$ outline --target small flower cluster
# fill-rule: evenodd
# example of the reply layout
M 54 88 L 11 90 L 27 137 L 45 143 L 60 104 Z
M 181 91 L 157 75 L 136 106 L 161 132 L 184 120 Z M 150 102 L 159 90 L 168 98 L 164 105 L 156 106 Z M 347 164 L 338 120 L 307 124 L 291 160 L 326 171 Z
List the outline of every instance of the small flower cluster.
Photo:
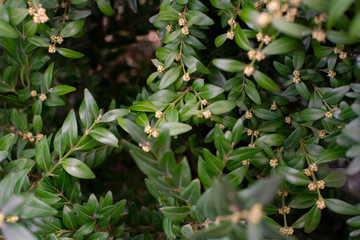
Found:
M 163 113 L 159 110 L 158 109 L 155 113 L 155 118 L 159 119 L 163 117 Z
M 280 231 L 281 234 L 286 235 L 292 235 L 294 233 L 294 229 L 291 227 L 281 227 L 279 231 Z
M 247 132 L 247 133 L 248 136 L 255 135 L 253 136 L 258 137 L 260 133 L 259 130 L 254 130 L 248 129 Z
M 316 182 L 310 182 L 308 185 L 308 189 L 311 191 L 315 191 L 317 187 L 319 189 L 324 189 L 325 187 L 325 181 L 321 180 L 320 180 Z
M 291 210 L 289 206 L 285 206 L 283 207 L 278 209 L 278 213 L 282 215 L 286 214 L 290 214 L 290 210 Z
M 300 77 L 301 75 L 299 70 L 294 70 L 293 73 L 294 78 L 293 76 L 293 82 L 296 83 L 300 83 L 301 79 Z
M 41 93 L 39 96 L 39 98 L 41 101 L 45 101 L 47 98 L 45 93 Z M 38 96 L 38 94 L 36 90 L 32 90 L 30 93 L 31 96 L 34 97 Z
M 327 36 L 326 32 L 325 32 L 321 30 L 314 30 L 312 33 L 312 38 L 317 40 L 319 42 L 324 42 L 326 40 L 326 36 Z
M 323 130 L 322 129 L 319 133 L 319 138 L 321 139 L 325 139 L 326 135 L 326 132 Z
M 292 120 L 291 116 L 287 116 L 286 118 L 285 116 L 285 123 L 287 124 L 291 124 Z
M 38 8 L 36 12 L 36 10 L 33 6 L 31 2 L 32 1 L 27 1 L 28 7 L 29 5 L 28 11 L 29 15 L 34 17 L 33 18 L 34 23 L 44 23 L 48 21 L 49 19 L 47 15 L 46 14 L 46 9 L 42 7 L 42 4 L 40 3 Z
M 34 135 L 30 132 L 26 132 L 28 133 L 24 133 L 22 136 L 22 140 L 24 141 L 29 140 L 27 141 L 34 142 L 36 139 L 36 141 L 40 141 L 43 137 L 43 134 L 37 134 L 36 136 L 32 136 Z
M 271 106 L 270 109 L 272 111 L 278 110 L 277 109 L 278 107 L 277 106 L 275 102 L 276 101 L 274 101 Z
M 299 5 L 291 3 L 293 4 L 291 5 L 295 5 L 295 7 L 289 7 L 289 4 L 285 2 L 283 3 L 277 0 L 273 0 L 273 1 L 266 3 L 266 7 L 268 11 L 269 12 L 263 12 L 259 14 L 257 18 L 257 22 L 261 27 L 265 27 L 271 22 L 272 18 L 281 18 L 286 11 L 285 18 L 286 20 L 292 22 L 296 19 L 295 18 L 298 14 L 298 10 L 296 7 Z M 254 4 L 255 8 L 260 9 L 261 7 L 261 3 L 257 2 Z
M 235 27 L 236 29 L 237 23 L 234 18 L 230 18 L 228 21 L 228 25 L 232 26 L 230 27 L 234 29 Z
M 276 168 L 278 165 L 278 160 L 276 159 L 271 159 L 269 162 L 270 166 L 274 168 Z
M 61 3 L 61 8 L 66 8 L 67 7 L 67 3 L 64 1 L 62 2 Z
M 212 115 L 210 110 L 206 110 L 202 113 L 205 118 L 205 119 L 209 119 L 211 116 Z
M 318 199 L 316 202 L 317 208 L 321 209 L 321 210 L 325 208 L 326 208 L 326 204 L 324 199 L 320 198 L 322 199 Z
M 160 65 L 157 67 L 157 71 L 161 73 L 163 73 L 165 70 L 164 66 Z
M 318 16 L 317 15 L 314 19 L 315 24 L 319 25 L 324 22 L 326 22 L 328 17 L 327 13 L 324 12 L 322 13 Z
M 145 145 L 141 143 L 139 143 L 139 145 L 142 149 L 144 152 L 150 152 L 151 148 L 149 143 L 147 142 Z
M 235 36 L 235 32 L 231 30 L 229 32 L 228 30 L 226 37 L 227 35 L 227 39 L 233 40 Z
M 336 76 L 336 72 L 332 70 L 331 69 L 328 73 L 328 77 L 333 78 Z
M 151 136 L 154 136 L 152 137 L 157 138 L 159 135 L 159 131 L 157 129 L 150 127 L 152 126 L 147 126 L 144 128 L 144 132 L 147 134 L 151 134 Z
M 333 116 L 332 112 L 330 111 L 329 111 L 325 113 L 325 117 L 330 118 L 334 117 Z
M 261 32 L 259 32 L 256 36 L 258 42 L 263 42 L 267 45 L 272 41 L 272 37 L 269 35 L 265 35 Z
M 287 197 L 288 195 L 288 191 L 282 189 L 278 189 L 280 190 L 277 190 L 277 194 L 279 197 L 282 196 Z
M 185 73 L 182 77 L 182 80 L 186 82 L 190 81 L 191 78 L 189 73 Z
M 63 40 L 64 39 L 60 36 L 51 35 L 50 37 L 50 41 L 53 43 L 55 43 L 62 44 Z
M 265 59 L 265 55 L 262 51 L 258 51 L 251 49 L 253 50 L 248 51 L 248 53 L 247 54 L 249 59 L 252 60 L 255 58 L 257 61 L 261 61 L 261 60 Z
M 167 31 L 169 32 L 173 31 L 173 26 L 171 25 L 167 25 L 166 28 Z
M 243 160 L 242 163 L 243 166 L 249 166 L 250 165 L 250 161 L 248 160 Z
M 21 136 L 23 141 L 28 140 L 31 142 L 38 141 L 43 140 L 41 139 L 45 136 L 43 134 L 39 133 L 35 136 L 30 132 L 24 133 L 21 131 L 20 130 L 16 130 L 14 126 L 11 126 L 10 129 L 10 131 L 20 136 Z
M 254 74 L 255 69 L 253 65 L 247 65 L 244 69 L 244 74 L 248 77 L 249 77 Z
M 253 115 L 251 111 L 246 111 L 245 113 L 245 117 L 246 119 L 250 119 L 254 116 Z

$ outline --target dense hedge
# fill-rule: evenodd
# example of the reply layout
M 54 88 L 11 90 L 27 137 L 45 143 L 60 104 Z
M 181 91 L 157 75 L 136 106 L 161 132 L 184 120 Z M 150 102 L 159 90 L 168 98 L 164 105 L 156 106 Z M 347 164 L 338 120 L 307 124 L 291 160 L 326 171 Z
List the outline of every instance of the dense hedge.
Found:
M 162 0 L 158 12 L 150 19 L 164 45 L 155 50 L 153 71 L 146 79 L 146 86 L 127 104 L 133 91 L 139 88 L 148 67 L 141 61 L 118 67 L 115 59 L 126 49 L 118 47 L 134 42 L 136 36 L 148 33 L 150 26 L 140 20 L 153 11 L 154 5 L 136 1 L 80 0 L 0 0 L 0 104 L 0 129 L 0 237 L 13 240 L 28 239 L 252 239 L 330 239 L 337 235 L 341 238 L 358 239 L 360 232 L 360 214 L 357 176 L 360 170 L 360 77 L 359 46 L 360 2 L 352 0 L 242 0 Z M 111 185 L 102 165 L 120 158 L 127 158 L 128 152 L 145 177 L 144 183 L 152 199 L 142 192 L 142 175 L 132 168 L 120 171 L 127 174 L 128 181 L 113 171 L 111 181 L 125 180 L 124 184 L 113 184 L 112 191 L 100 197 L 98 186 Z M 121 90 L 112 85 L 101 84 L 121 73 L 130 74 L 135 86 Z M 76 88 L 84 88 L 81 103 L 76 104 Z M 109 93 L 125 102 L 110 101 Z M 123 24 L 126 31 L 117 31 L 117 23 Z M 124 196 L 130 199 L 130 204 L 118 198 Z M 62 118 L 67 105 L 73 107 Z M 98 103 L 110 105 L 100 109 Z M 130 190 L 126 195 L 120 187 Z M 87 183 L 95 178 L 95 172 L 99 180 Z M 96 93 L 95 98 L 86 87 Z M 139 212 L 137 204 L 144 205 Z M 118 96 L 129 93 L 128 97 Z M 110 44 L 99 43 L 104 40 Z

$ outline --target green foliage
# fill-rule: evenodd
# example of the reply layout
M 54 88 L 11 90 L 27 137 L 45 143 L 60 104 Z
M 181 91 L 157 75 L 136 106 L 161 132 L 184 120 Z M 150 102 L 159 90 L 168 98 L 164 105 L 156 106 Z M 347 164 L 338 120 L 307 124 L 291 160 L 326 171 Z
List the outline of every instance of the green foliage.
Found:
M 62 58 L 81 59 L 86 55 L 72 49 L 72 45 L 61 46 L 62 42 L 83 36 L 87 26 L 86 18 L 91 14 L 104 14 L 105 23 L 115 14 L 118 1 L 98 0 L 73 0 L 62 2 L 55 0 L 0 0 L 0 49 L 2 56 L 0 70 L 0 129 L 0 239 L 158 239 L 162 238 L 173 239 L 289 239 L 291 234 L 306 239 L 321 226 L 329 211 L 342 215 L 355 215 L 346 222 L 351 227 L 350 238 L 355 240 L 360 234 L 359 206 L 340 189 L 343 185 L 352 186 L 351 178 L 360 172 L 360 73 L 358 57 L 360 36 L 358 32 L 360 5 L 357 1 L 285 1 L 213 0 L 209 2 L 196 0 L 162 0 L 158 14 L 150 19 L 164 45 L 156 50 L 152 63 L 156 70 L 147 77 L 146 86 L 128 107 L 112 102 L 106 111 L 86 87 L 81 103 L 66 113 L 58 127 L 52 123 L 59 106 L 66 107 L 69 102 L 66 96 L 75 91 L 75 87 L 58 81 Z M 115 202 L 112 191 L 99 198 L 92 192 L 87 199 L 81 184 L 102 175 L 94 170 L 112 153 L 127 150 L 137 166 L 146 177 L 144 181 L 153 201 L 150 207 L 137 208 L 137 202 L 126 204 L 126 200 Z M 137 1 L 127 0 L 130 9 L 137 11 Z

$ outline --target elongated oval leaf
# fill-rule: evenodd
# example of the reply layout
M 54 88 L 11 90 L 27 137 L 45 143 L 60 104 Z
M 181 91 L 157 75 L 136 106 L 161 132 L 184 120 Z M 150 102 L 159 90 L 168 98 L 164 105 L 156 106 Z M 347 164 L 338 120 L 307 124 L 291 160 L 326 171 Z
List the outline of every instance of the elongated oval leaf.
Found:
M 113 133 L 106 129 L 101 127 L 98 127 L 90 131 L 90 136 L 94 138 L 96 140 L 102 143 L 113 147 L 117 147 L 118 145 L 118 140 L 116 136 Z
M 78 178 L 85 179 L 91 179 L 95 178 L 95 176 L 91 169 L 84 163 L 77 159 L 73 158 L 66 158 L 61 164 L 67 173 Z

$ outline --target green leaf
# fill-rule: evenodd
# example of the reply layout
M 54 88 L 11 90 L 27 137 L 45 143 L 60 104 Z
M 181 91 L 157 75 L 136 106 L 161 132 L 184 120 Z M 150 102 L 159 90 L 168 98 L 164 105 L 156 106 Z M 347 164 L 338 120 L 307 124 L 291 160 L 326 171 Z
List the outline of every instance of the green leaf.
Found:
M 74 235 L 74 237 L 78 237 L 88 235 L 94 231 L 95 229 L 95 227 L 96 223 L 92 221 L 86 223 L 78 229 Z
M 317 227 L 320 222 L 321 218 L 321 211 L 315 204 L 310 211 L 306 214 L 305 221 L 304 231 L 307 233 L 309 233 L 313 231 Z
M 41 2 L 44 8 L 49 9 L 55 8 L 59 5 L 58 4 L 57 0 L 41 0 Z
M 0 37 L 11 38 L 18 38 L 18 34 L 14 28 L 8 23 L 2 19 L 0 19 Z
M 299 127 L 294 130 L 286 140 L 284 143 L 284 146 L 287 148 L 296 148 L 298 147 L 300 143 L 301 133 L 301 128 Z
M 28 10 L 24 8 L 10 8 L 9 11 L 10 18 L 11 24 L 15 26 L 22 22 L 28 14 Z
M 83 179 L 91 179 L 95 178 L 95 176 L 91 169 L 84 163 L 77 159 L 73 158 L 66 158 L 61 164 L 65 170 L 66 172 L 75 177 Z
M 312 32 L 312 30 L 306 26 L 291 22 L 287 21 L 286 19 L 282 17 L 283 18 L 274 18 L 272 21 L 272 26 L 280 32 L 295 38 L 299 38 L 300 39 L 311 34 Z
M 80 32 L 84 25 L 84 21 L 82 20 L 79 20 L 71 22 L 65 26 L 61 32 L 61 36 L 64 38 L 69 37 L 71 37 L 75 35 Z
M 258 118 L 266 120 L 274 120 L 279 118 L 282 117 L 281 113 L 277 112 L 275 112 L 268 110 L 260 108 L 255 108 L 253 111 L 253 112 Z
M 76 144 L 77 139 L 78 135 L 78 130 L 76 118 L 74 110 L 72 109 L 69 113 L 63 124 L 62 129 L 62 137 L 67 145 L 67 146 L 72 147 Z
M 296 169 L 288 167 L 282 166 L 280 166 L 276 168 L 277 171 L 282 178 L 288 182 L 294 185 L 306 185 L 311 181 L 305 175 Z
M 214 41 L 216 47 L 219 47 L 223 45 L 227 39 L 227 34 L 225 33 L 226 34 L 222 34 L 216 37 Z
M 57 48 L 57 51 L 63 56 L 69 58 L 81 58 L 85 55 L 83 54 L 70 49 L 62 48 Z
M 50 168 L 51 164 L 51 157 L 47 139 L 46 136 L 37 144 L 36 148 L 35 157 L 37 163 L 40 167 L 42 169 L 46 172 L 48 172 Z
M 53 87 L 51 91 L 54 95 L 59 96 L 72 92 L 76 90 L 76 88 L 68 85 L 58 85 L 54 87 Z
M 330 4 L 329 5 L 329 0 L 302 0 L 302 4 L 303 3 L 309 7 L 313 9 L 317 10 L 321 12 L 326 12 Z
M 243 49 L 247 51 L 251 50 L 252 48 L 252 47 L 248 39 L 244 33 L 238 23 L 235 30 L 235 40 L 238 46 Z
M 231 221 L 222 221 L 218 224 L 212 224 L 210 225 L 206 228 L 204 228 L 196 233 L 196 235 L 195 233 L 196 239 L 207 239 L 222 238 L 228 236 L 234 228 L 234 223 L 233 225 Z
M 118 117 L 122 117 L 126 115 L 130 112 L 129 109 L 113 109 L 113 110 L 106 112 L 102 117 L 100 122 L 110 122 L 115 121 Z
M 224 89 L 212 84 L 205 84 L 204 86 L 198 89 L 198 91 L 200 95 L 203 99 L 210 99 L 215 97 L 219 95 L 224 92 Z
M 343 186 L 345 184 L 346 180 L 346 175 L 339 172 L 334 172 L 324 178 L 323 180 L 325 181 L 326 185 L 326 187 L 332 187 L 339 188 Z
M 217 115 L 225 113 L 230 111 L 236 107 L 236 103 L 234 101 L 228 100 L 219 100 L 209 105 L 205 110 L 210 110 L 212 114 L 216 114 Z
M 360 216 L 356 216 L 354 217 L 353 217 L 347 220 L 346 222 L 349 226 L 353 227 L 358 228 L 360 227 Z
M 101 127 L 98 127 L 90 131 L 90 136 L 94 138 L 96 140 L 104 144 L 114 147 L 118 147 L 118 140 L 116 136 L 111 132 L 105 128 Z
M 195 22 L 194 20 L 194 25 L 205 26 L 213 25 L 214 23 L 214 21 L 209 17 L 205 14 L 199 11 L 195 10 L 191 10 L 186 13 L 186 16 L 189 20 L 190 21 L 194 18 L 196 18 Z
M 237 60 L 229 59 L 213 59 L 212 64 L 213 62 L 213 65 L 222 70 L 229 72 L 241 72 L 245 69 L 246 65 L 246 64 Z
M 43 123 L 41 115 L 34 115 L 33 122 L 33 128 L 36 133 L 40 133 L 42 131 Z
M 37 240 L 37 238 L 27 229 L 21 225 L 17 223 L 4 223 L 2 227 L 2 232 L 6 239 L 17 240 L 25 240 L 23 239 L 30 240 Z
M 112 16 L 113 14 L 114 13 L 112 8 L 110 4 L 105 0 L 97 0 L 97 4 L 101 12 L 108 16 Z
M 248 97 L 252 100 L 257 104 L 260 105 L 261 103 L 261 98 L 257 90 L 252 86 L 248 84 L 246 84 L 245 87 L 245 91 Z
M 169 131 L 169 135 L 172 136 L 176 136 L 189 131 L 192 129 L 191 125 L 189 125 L 184 123 L 174 122 L 165 122 L 160 125 L 161 129 L 166 129 Z
M 27 37 L 31 37 L 31 36 L 35 35 L 35 34 L 37 30 L 38 24 L 34 23 L 34 22 L 35 21 L 31 20 L 27 22 L 26 23 L 24 27 L 25 32 Z
M 303 51 L 296 51 L 295 53 L 294 51 L 293 59 L 293 63 L 294 69 L 301 69 L 304 63 L 305 59 L 305 52 Z
M 48 47 L 50 44 L 48 40 L 42 37 L 38 36 L 31 36 L 33 37 L 28 37 L 27 40 L 31 43 L 37 46 L 42 47 Z
M 261 148 L 254 148 L 244 147 L 240 147 L 231 152 L 230 157 L 229 155 L 229 160 L 239 161 L 246 160 L 255 156 L 255 154 L 261 151 Z
M 263 73 L 257 70 L 256 69 L 253 75 L 253 76 L 255 80 L 259 85 L 261 87 L 267 90 L 271 91 L 276 92 L 280 91 L 280 89 L 278 85 L 269 77 Z
M 47 90 L 49 90 L 51 86 L 53 78 L 53 71 L 54 63 L 51 63 L 47 68 L 44 73 L 43 78 L 43 87 Z
M 293 38 L 287 37 L 284 37 L 277 39 L 272 42 L 263 49 L 263 53 L 267 55 L 275 55 L 282 54 L 290 52 L 294 49 L 298 49 L 301 47 L 301 43 L 297 40 Z
M 221 9 L 232 9 L 233 7 L 233 6 L 230 0 L 210 0 L 211 4 L 216 8 Z
M 188 217 L 190 213 L 190 209 L 187 207 L 177 207 L 167 206 L 169 207 L 164 207 L 160 208 L 161 212 L 172 221 L 179 221 L 183 220 L 187 217 Z
M 295 84 L 296 89 L 297 91 L 304 99 L 309 100 L 310 100 L 311 96 L 309 91 L 307 87 L 304 83 L 303 81 L 300 82 Z
M 163 89 L 169 86 L 175 82 L 180 76 L 182 70 L 180 65 L 178 65 L 172 68 L 167 71 L 166 72 L 160 82 L 159 88 L 162 89 Z
M 198 179 L 194 179 L 183 191 L 181 195 L 182 199 L 183 198 L 191 204 L 196 204 L 199 199 L 201 196 L 201 187 L 200 180 Z
M 98 117 L 99 113 L 98 105 L 97 104 L 94 98 L 88 90 L 89 89 L 85 89 L 84 92 L 84 96 L 85 104 L 86 108 L 83 110 L 89 112 L 86 114 L 90 114 L 91 117 L 90 122 L 91 122 Z M 80 112 L 80 118 L 82 114 Z
M 66 205 L 64 205 L 63 211 L 63 215 L 62 220 L 66 228 L 75 230 L 76 229 L 78 228 L 78 220 L 73 209 Z
M 348 203 L 341 200 L 332 198 L 327 198 L 329 199 L 325 199 L 326 205 L 329 209 L 336 213 L 340 214 L 349 215 L 359 215 L 360 213 L 360 209 Z
M 318 120 L 324 117 L 324 116 L 326 112 L 320 109 L 313 109 L 309 108 L 300 112 L 300 118 L 304 121 L 313 121 Z
M 330 148 L 321 152 L 321 154 L 316 158 L 315 163 L 320 164 L 330 162 L 335 160 L 341 158 L 345 157 L 346 149 L 344 148 L 339 148 L 333 149 L 335 148 Z
M 70 0 L 71 4 L 76 4 L 74 5 L 78 4 L 81 5 L 79 4 L 83 4 L 87 2 L 89 0 Z
M 323 100 L 331 104 L 336 104 L 340 102 L 341 100 L 350 89 L 350 87 L 351 86 L 348 85 L 344 86 L 336 88 L 323 88 Z
M 222 173 L 223 167 L 224 167 L 222 161 L 211 153 L 208 149 L 204 148 L 203 151 L 205 161 L 208 169 L 213 173 L 218 175 Z
M 149 112 L 155 112 L 157 111 L 157 107 L 155 105 L 148 101 L 141 101 L 136 103 L 129 107 L 131 108 L 128 108 L 132 111 Z
M 243 131 L 244 127 L 243 125 L 243 121 L 240 117 L 236 122 L 232 130 L 231 141 L 232 142 L 232 146 L 234 146 L 240 141 Z
M 329 29 L 330 30 L 335 24 L 339 17 L 343 15 L 345 11 L 349 8 L 354 1 L 355 0 L 345 0 L 339 1 L 335 0 L 331 0 L 330 3 L 328 3 L 329 8 L 327 24 L 327 29 Z
M 225 176 L 225 180 L 226 179 L 230 182 L 235 186 L 237 186 L 242 182 L 246 175 L 248 171 L 249 167 L 247 166 L 243 166 L 241 167 L 236 169 L 232 171 Z

